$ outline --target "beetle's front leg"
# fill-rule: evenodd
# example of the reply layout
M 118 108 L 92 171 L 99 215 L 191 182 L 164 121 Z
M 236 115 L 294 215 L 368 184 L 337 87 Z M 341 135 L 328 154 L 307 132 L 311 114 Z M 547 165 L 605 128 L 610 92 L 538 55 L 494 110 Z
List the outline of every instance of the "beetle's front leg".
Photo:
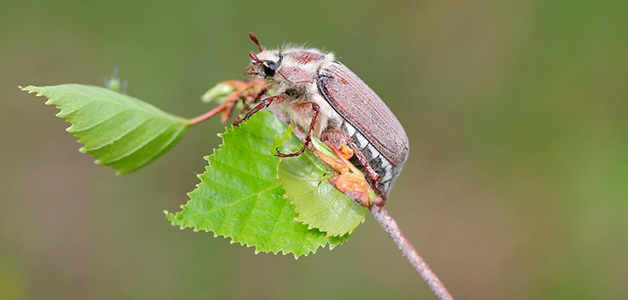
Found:
M 247 101 L 248 97 L 242 97 L 243 101 L 243 107 L 240 111 L 236 116 L 236 118 L 234 122 L 234 124 L 238 124 L 242 122 L 241 115 L 250 108 L 251 104 L 259 103 L 262 96 L 263 95 L 267 92 L 267 86 L 262 86 L 258 91 L 254 93 L 250 96 L 251 100 Z
M 260 101 L 261 102 L 257 105 L 246 114 L 244 118 L 240 120 L 236 120 L 233 125 L 236 126 L 248 119 L 260 110 L 269 106 L 274 103 L 279 102 L 283 100 L 285 96 L 282 94 L 274 96 L 268 97 Z
M 280 157 L 292 157 L 297 156 L 301 154 L 308 148 L 310 143 L 311 143 L 311 135 L 313 130 L 316 125 L 316 123 L 319 113 L 320 109 L 319 105 L 315 103 L 311 103 L 312 109 L 314 111 L 314 115 L 310 124 L 305 140 L 303 147 L 298 151 L 294 153 L 285 154 L 280 151 L 279 148 L 276 148 L 277 156 Z

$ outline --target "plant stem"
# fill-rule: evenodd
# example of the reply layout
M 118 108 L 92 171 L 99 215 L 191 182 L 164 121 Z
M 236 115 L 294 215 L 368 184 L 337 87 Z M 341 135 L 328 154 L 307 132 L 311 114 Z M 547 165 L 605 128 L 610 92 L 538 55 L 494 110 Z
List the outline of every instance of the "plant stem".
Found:
M 188 126 L 192 126 L 200 123 L 216 115 L 226 108 L 226 104 L 227 102 L 224 103 L 219 105 L 213 109 L 206 113 L 197 117 L 188 120 L 187 124 Z
M 369 209 L 375 218 L 390 237 L 391 237 L 398 247 L 414 268 L 427 284 L 437 298 L 441 300 L 453 300 L 453 297 L 444 285 L 426 263 L 423 258 L 419 255 L 412 245 L 400 230 L 395 220 L 392 218 L 384 207 L 378 207 L 374 205 Z

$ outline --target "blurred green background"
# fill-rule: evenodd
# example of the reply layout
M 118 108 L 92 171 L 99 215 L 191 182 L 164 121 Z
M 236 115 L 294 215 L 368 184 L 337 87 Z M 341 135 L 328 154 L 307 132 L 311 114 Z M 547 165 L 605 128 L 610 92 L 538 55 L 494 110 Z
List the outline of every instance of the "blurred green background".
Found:
M 17 85 L 79 83 L 100 85 L 118 60 L 130 94 L 180 116 L 193 117 L 211 108 L 199 101 L 199 95 L 222 79 L 240 79 L 249 60 L 247 52 L 256 49 L 246 35 L 253 30 L 265 46 L 278 46 L 285 42 L 305 43 L 331 51 L 375 89 L 397 115 L 410 137 L 411 154 L 387 206 L 418 250 L 458 299 L 628 299 L 628 1 L 607 1 L 323 1 L 66 1 L 0 0 L 0 299 L 432 299 L 430 292 L 371 216 L 343 246 L 295 261 L 292 256 L 255 255 L 253 249 L 229 244 L 229 240 L 170 226 L 161 210 L 177 211 L 206 165 L 202 158 L 218 145 L 223 126 L 215 119 L 190 130 L 178 146 L 146 168 L 130 175 L 115 176 L 113 170 L 94 165 L 90 156 L 78 153 L 79 144 L 64 129 L 68 126 L 44 100 L 18 91 Z

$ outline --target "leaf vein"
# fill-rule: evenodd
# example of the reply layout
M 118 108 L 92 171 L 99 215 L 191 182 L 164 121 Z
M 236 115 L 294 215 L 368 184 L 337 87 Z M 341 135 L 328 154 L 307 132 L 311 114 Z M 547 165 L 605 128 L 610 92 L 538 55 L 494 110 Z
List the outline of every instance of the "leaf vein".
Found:
M 126 131 L 122 133 L 117 137 L 107 142 L 106 142 L 99 146 L 95 148 L 85 149 L 88 151 L 95 151 L 103 148 L 118 141 L 145 124 L 153 118 L 149 117 L 150 118 L 146 119 L 140 123 L 139 123 Z
M 113 118 L 114 118 L 119 115 L 125 111 L 125 109 L 124 109 L 120 111 L 119 111 L 108 117 L 96 123 L 90 125 L 89 127 L 78 130 L 74 130 L 73 133 L 79 133 L 87 131 L 100 125 Z
M 171 145 L 171 144 L 179 135 L 186 127 L 185 126 L 181 126 L 168 140 L 167 142 L 163 144 L 160 148 L 151 155 L 146 158 L 145 160 L 138 164 L 138 166 L 143 166 L 143 165 L 148 163 L 153 159 L 159 155 L 164 149 Z M 174 124 L 169 127 L 175 126 L 177 124 Z
M 73 114 L 79 111 L 85 107 L 86 106 L 95 101 L 97 101 L 94 99 L 90 99 L 77 108 L 75 108 L 69 112 L 65 112 L 64 114 L 63 110 L 65 105 L 56 103 L 55 101 L 61 99 L 61 97 L 59 97 L 49 103 L 53 105 L 57 108 L 61 110 L 57 116 L 66 119 Z
M 224 207 L 230 208 L 234 205 L 247 200 L 252 197 L 271 191 L 279 187 L 281 187 L 281 184 L 277 184 L 275 185 L 270 187 L 266 189 L 256 193 L 250 195 L 240 199 L 235 200 L 225 205 L 217 206 L 216 207 L 199 213 L 189 217 L 187 218 L 191 220 L 200 217 L 205 217 L 209 215 L 215 211 L 221 208 L 226 208 Z
M 275 178 L 261 177 L 261 175 L 249 173 L 244 171 L 239 168 L 218 160 L 215 160 L 211 162 L 217 163 L 230 169 L 241 174 L 243 174 L 260 180 L 267 181 L 273 181 L 277 180 Z
M 137 146 L 133 149 L 129 151 L 128 151 L 120 156 L 113 159 L 107 161 L 106 164 L 108 164 L 116 162 L 121 160 L 135 153 L 143 148 L 162 134 L 167 131 L 170 127 L 169 125 L 162 130 L 158 132 L 141 144 Z

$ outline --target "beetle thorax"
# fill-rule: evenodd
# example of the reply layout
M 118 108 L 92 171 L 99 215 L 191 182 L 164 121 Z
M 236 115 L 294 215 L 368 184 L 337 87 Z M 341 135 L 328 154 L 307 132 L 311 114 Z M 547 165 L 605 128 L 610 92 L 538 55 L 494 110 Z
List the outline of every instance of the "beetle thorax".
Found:
M 318 120 L 313 134 L 318 137 L 326 130 L 337 129 L 342 122 L 342 118 L 329 104 L 323 97 L 317 87 L 318 73 L 320 67 L 335 60 L 333 53 L 323 53 L 316 49 L 289 48 L 282 51 L 270 50 L 260 52 L 257 56 L 263 63 L 253 61 L 254 70 L 273 84 L 273 88 L 277 94 L 283 94 L 285 98 L 282 104 L 294 123 L 303 128 L 308 128 L 314 113 L 311 107 L 311 103 L 318 104 L 320 111 Z M 268 71 L 273 64 L 276 68 L 272 76 Z
M 316 49 L 292 48 L 287 48 L 282 51 L 274 50 L 269 50 L 263 51 L 256 55 L 259 61 L 253 60 L 251 63 L 253 68 L 258 75 L 286 89 L 294 89 L 298 90 L 305 85 L 316 81 L 318 77 L 318 71 L 322 65 L 335 60 L 334 53 L 323 53 Z

